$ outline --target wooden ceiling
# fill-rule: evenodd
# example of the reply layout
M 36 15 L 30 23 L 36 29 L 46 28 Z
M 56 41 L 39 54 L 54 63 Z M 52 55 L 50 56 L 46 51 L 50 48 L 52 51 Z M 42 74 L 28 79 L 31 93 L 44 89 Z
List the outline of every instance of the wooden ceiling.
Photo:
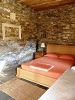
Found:
M 20 2 L 21 4 L 26 5 L 32 8 L 33 8 L 33 9 L 38 11 L 47 9 L 52 8 L 53 8 L 64 5 L 69 4 L 75 3 L 75 0 L 16 0 L 16 2 Z

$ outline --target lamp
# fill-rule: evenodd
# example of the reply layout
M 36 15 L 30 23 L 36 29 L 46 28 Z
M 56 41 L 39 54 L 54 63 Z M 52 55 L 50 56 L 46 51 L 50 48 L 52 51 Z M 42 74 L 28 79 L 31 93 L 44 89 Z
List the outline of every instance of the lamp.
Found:
M 42 56 L 44 53 L 45 43 L 41 43 L 42 52 Z

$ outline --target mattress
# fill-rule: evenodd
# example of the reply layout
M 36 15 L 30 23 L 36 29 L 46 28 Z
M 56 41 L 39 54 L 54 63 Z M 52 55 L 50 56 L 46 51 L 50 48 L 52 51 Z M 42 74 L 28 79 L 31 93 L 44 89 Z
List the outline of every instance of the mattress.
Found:
M 39 74 L 50 77 L 56 79 L 60 77 L 64 72 L 67 68 L 69 68 L 74 65 L 74 60 L 68 60 L 56 58 L 44 57 L 46 56 L 39 58 L 26 63 L 23 63 L 21 66 L 22 69 L 25 70 Z M 35 69 L 36 68 L 31 68 L 30 66 L 35 64 L 38 63 L 38 62 L 44 64 L 49 64 L 50 66 L 54 66 L 54 67 L 50 69 L 51 70 L 44 72 L 46 71 Z

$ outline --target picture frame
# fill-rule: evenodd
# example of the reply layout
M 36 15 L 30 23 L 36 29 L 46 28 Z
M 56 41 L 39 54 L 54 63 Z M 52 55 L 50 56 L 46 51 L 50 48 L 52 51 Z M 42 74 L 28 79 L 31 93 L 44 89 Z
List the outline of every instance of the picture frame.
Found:
M 21 26 L 20 25 L 10 24 L 6 23 L 2 23 L 2 36 L 3 40 L 7 40 L 16 39 L 21 39 Z

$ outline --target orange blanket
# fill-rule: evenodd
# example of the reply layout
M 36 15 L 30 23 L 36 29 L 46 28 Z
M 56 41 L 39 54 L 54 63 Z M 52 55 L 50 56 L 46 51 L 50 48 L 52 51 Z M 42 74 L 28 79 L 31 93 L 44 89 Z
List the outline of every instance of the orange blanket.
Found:
M 22 64 L 21 67 L 22 69 L 30 71 L 36 73 L 44 75 L 50 77 L 57 79 L 58 78 L 62 75 L 67 68 L 69 68 L 74 65 L 74 61 L 72 60 L 67 60 L 56 58 L 45 57 L 41 57 L 41 58 L 36 59 L 32 61 Z M 41 70 L 33 69 L 35 68 L 31 68 L 28 66 L 38 63 L 36 62 L 52 65 L 50 66 L 55 66 L 47 72 Z

